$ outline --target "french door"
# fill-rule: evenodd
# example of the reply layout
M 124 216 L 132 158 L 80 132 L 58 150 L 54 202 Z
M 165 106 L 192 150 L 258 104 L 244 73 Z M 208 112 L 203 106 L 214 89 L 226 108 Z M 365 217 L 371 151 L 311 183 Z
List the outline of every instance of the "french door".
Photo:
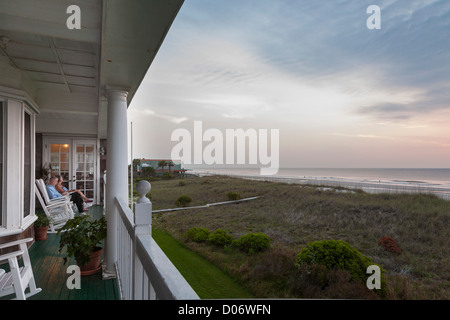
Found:
M 52 175 L 61 175 L 63 179 L 63 185 L 70 190 L 76 189 L 81 191 L 88 198 L 96 202 L 97 188 L 97 140 L 82 140 L 67 138 L 49 138 L 44 144 L 48 150 L 47 157 L 44 158 L 44 163 L 48 163 L 50 171 Z
M 73 145 L 73 161 L 72 184 L 72 189 L 76 189 L 82 191 L 86 197 L 93 200 L 95 196 L 96 168 L 96 145 L 94 142 L 84 141 L 78 141 L 74 140 Z

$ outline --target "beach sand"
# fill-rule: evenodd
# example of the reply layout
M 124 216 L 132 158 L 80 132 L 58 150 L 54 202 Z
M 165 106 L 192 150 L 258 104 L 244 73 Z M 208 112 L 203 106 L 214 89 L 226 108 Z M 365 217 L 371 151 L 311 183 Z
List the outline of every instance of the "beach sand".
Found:
M 415 181 L 400 181 L 396 182 L 374 181 L 366 181 L 347 179 L 310 178 L 270 176 L 247 175 L 228 173 L 230 174 L 221 174 L 210 173 L 200 175 L 222 175 L 247 179 L 296 184 L 323 186 L 338 188 L 361 190 L 368 193 L 394 193 L 417 194 L 433 194 L 440 198 L 450 201 L 450 188 L 443 186 Z

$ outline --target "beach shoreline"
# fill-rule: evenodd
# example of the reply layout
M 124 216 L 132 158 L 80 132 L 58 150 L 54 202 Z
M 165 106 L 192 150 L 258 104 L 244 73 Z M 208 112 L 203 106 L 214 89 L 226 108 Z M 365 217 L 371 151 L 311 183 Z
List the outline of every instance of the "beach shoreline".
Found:
M 422 181 L 407 181 L 399 180 L 385 181 L 381 180 L 377 181 L 366 179 L 334 178 L 326 177 L 314 177 L 278 176 L 264 176 L 258 175 L 228 172 L 221 172 L 198 170 L 191 171 L 200 176 L 226 176 L 251 180 L 258 180 L 294 184 L 322 186 L 337 188 L 343 188 L 353 190 L 361 190 L 368 193 L 389 193 L 412 194 L 432 194 L 445 200 L 450 201 L 450 187 L 443 185 Z

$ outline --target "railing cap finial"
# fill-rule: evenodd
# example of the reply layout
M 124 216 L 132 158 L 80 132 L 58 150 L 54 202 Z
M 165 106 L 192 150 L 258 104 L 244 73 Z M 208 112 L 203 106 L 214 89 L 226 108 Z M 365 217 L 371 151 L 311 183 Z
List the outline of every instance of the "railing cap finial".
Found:
M 137 203 L 149 203 L 150 201 L 146 196 L 146 195 L 151 189 L 151 184 L 146 180 L 142 180 L 138 182 L 137 181 L 136 188 L 137 192 L 139 193 L 140 197 L 137 201 Z

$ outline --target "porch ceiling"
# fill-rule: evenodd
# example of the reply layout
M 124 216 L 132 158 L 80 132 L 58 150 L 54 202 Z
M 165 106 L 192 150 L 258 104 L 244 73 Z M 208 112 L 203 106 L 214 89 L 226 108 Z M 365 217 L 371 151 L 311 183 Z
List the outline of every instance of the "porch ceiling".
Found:
M 0 0 L 0 52 L 5 62 L 21 72 L 21 86 L 34 100 L 38 106 L 40 112 L 36 120 L 36 132 L 57 133 L 73 133 L 81 132 L 93 135 L 97 134 L 100 68 L 99 67 L 100 56 L 102 15 L 102 0 L 81 1 L 63 0 L 18 0 L 12 1 Z M 82 26 L 81 30 L 68 30 L 66 23 L 68 17 L 67 8 L 71 4 L 80 5 Z
M 91 134 L 102 138 L 106 138 L 106 116 L 107 110 L 103 91 L 107 86 L 124 88 L 129 91 L 129 103 L 133 97 L 163 41 L 165 36 L 184 0 L 134 0 L 130 1 L 114 0 L 0 0 L 0 59 L 21 73 L 21 87 L 34 99 L 40 110 L 36 123 L 36 132 L 54 133 Z M 81 30 L 69 30 L 65 24 L 69 16 L 66 12 L 69 5 L 78 5 L 81 10 Z M 24 83 L 28 84 L 24 89 Z
M 34 34 L 28 34 L 20 32 L 10 32 L 2 30 L 0 32 L 3 37 L 4 45 L 2 52 L 14 66 L 24 71 L 27 75 L 34 83 L 37 90 L 60 91 L 69 93 L 74 92 L 78 92 L 94 94 L 98 94 L 98 45 L 91 43 L 83 43 L 71 40 L 52 37 Z

